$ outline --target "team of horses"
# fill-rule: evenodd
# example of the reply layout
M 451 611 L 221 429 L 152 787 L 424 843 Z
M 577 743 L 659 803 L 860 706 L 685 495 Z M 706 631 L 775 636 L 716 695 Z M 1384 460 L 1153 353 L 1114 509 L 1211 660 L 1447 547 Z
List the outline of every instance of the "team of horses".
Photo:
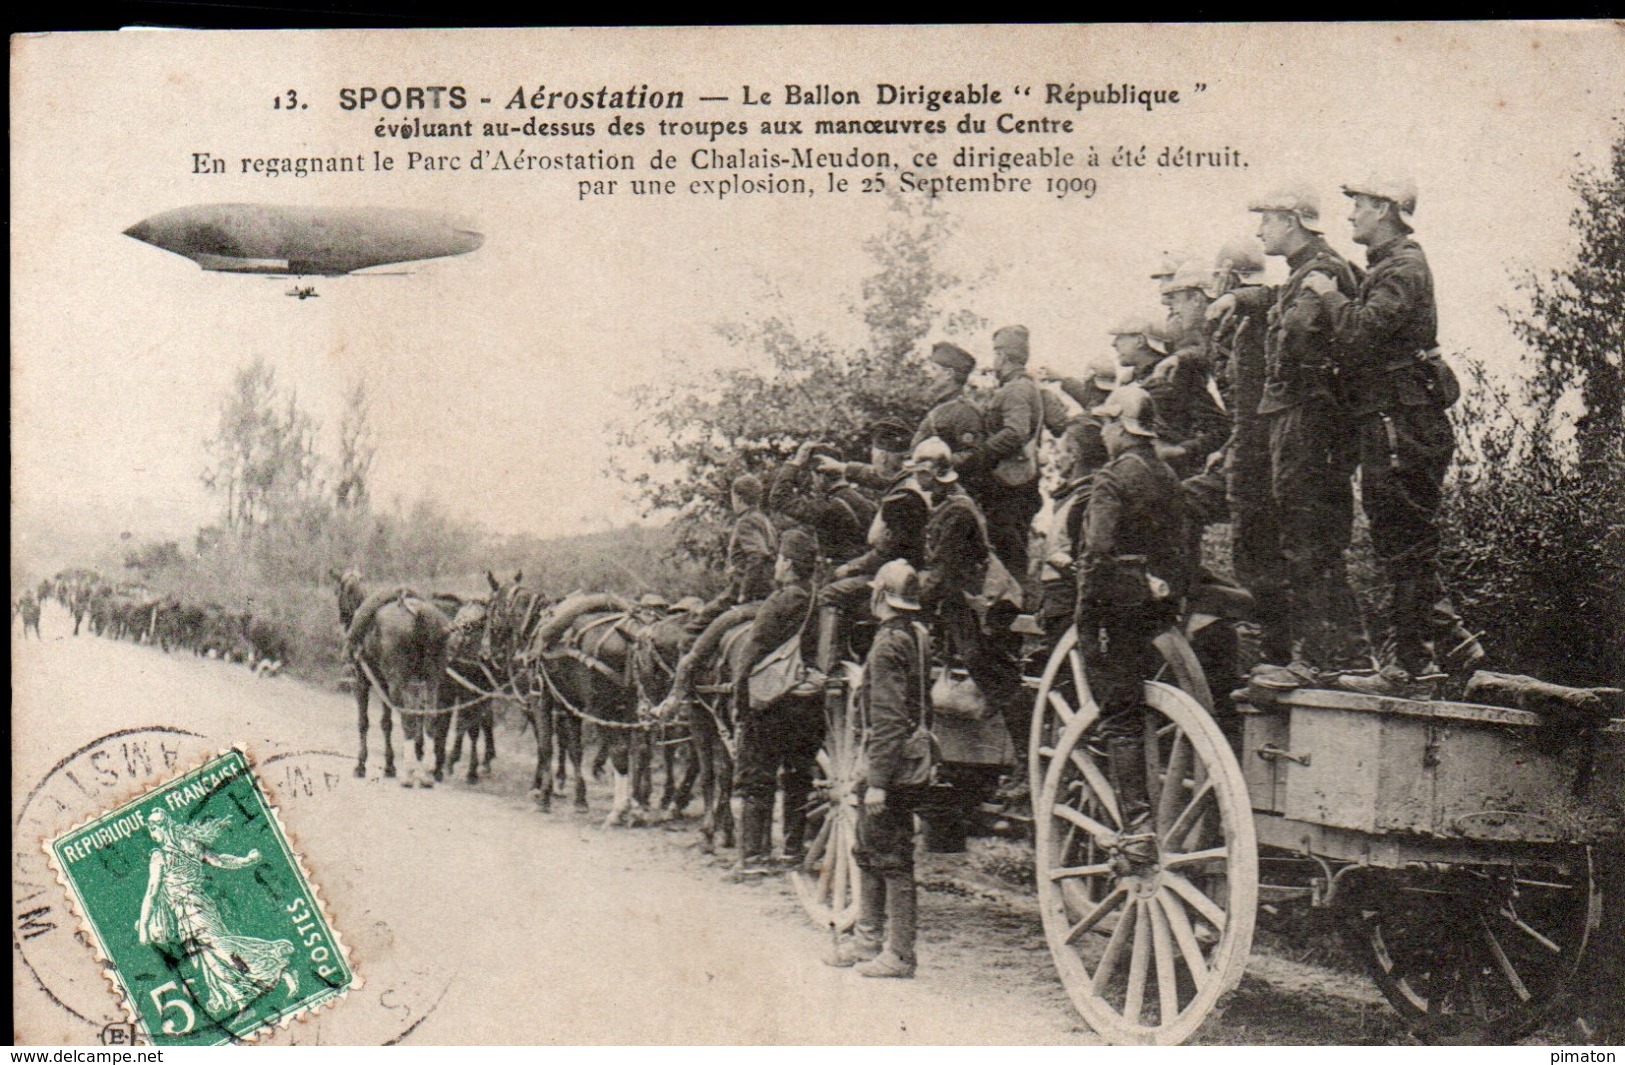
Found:
M 75 637 L 87 630 L 94 635 L 156 645 L 166 652 L 176 650 L 243 663 L 259 673 L 278 673 L 290 658 L 290 639 L 273 620 L 213 603 L 188 602 L 173 595 L 158 595 L 138 584 L 111 582 L 92 570 L 73 569 L 42 580 L 37 590 L 24 596 L 33 600 L 36 633 L 39 604 L 53 598 L 72 616 Z
M 636 602 L 608 593 L 577 593 L 555 601 L 517 574 L 505 581 L 488 572 L 489 595 L 471 599 L 418 593 L 406 588 L 368 590 L 358 573 L 332 571 L 340 619 L 351 644 L 358 728 L 357 776 L 366 776 L 372 703 L 377 696 L 384 743 L 384 776 L 396 778 L 391 719 L 399 715 L 414 759 L 402 783 L 429 787 L 457 765 L 465 739 L 470 747 L 467 780 L 492 763 L 495 709 L 504 701 L 519 708 L 537 743 L 532 793 L 545 812 L 557 797 L 572 795 L 576 809 L 587 810 L 585 746 L 595 736 L 599 744 L 596 769 L 607 765 L 613 775 L 613 802 L 605 824 L 653 820 L 685 812 L 697 791 L 703 807 L 699 826 L 706 846 L 732 846 L 734 830 L 731 813 L 733 707 L 741 639 L 752 612 L 741 609 L 695 680 L 686 715 L 666 713 L 676 661 L 694 637 L 689 622 L 694 601 L 673 607 L 650 596 Z M 665 784 L 658 797 L 653 793 L 657 766 L 664 766 Z M 360 631 L 351 631 L 368 597 Z

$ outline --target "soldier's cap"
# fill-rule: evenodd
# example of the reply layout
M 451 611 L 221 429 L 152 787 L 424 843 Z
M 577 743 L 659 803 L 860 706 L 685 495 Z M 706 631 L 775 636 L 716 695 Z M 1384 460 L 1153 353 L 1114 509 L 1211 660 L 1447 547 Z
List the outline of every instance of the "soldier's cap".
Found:
M 705 601 L 697 595 L 686 595 L 675 602 L 672 607 L 673 611 L 688 613 L 692 613 L 701 609 L 705 606 Z
M 792 528 L 787 530 L 779 538 L 778 555 L 805 569 L 810 568 L 817 558 L 817 545 L 813 537 L 801 529 Z
M 1312 189 L 1298 185 L 1274 190 L 1249 202 L 1247 209 L 1251 212 L 1287 213 L 1295 216 L 1304 229 L 1317 234 L 1323 232 L 1319 226 L 1319 198 Z
M 1162 330 L 1152 318 L 1144 316 L 1129 316 L 1121 320 L 1107 331 L 1112 337 L 1125 336 L 1142 336 L 1151 348 L 1160 353 L 1166 353 L 1166 342 Z
M 1195 290 L 1211 296 L 1213 291 L 1215 278 L 1212 270 L 1204 268 L 1194 262 L 1189 262 L 1180 267 L 1176 273 L 1162 284 L 1160 289 L 1162 296 L 1181 291 Z
M 940 341 L 934 344 L 929 358 L 931 362 L 967 375 L 976 369 L 976 360 L 970 353 L 950 342 Z
M 1151 279 L 1159 282 L 1169 279 L 1177 273 L 1182 265 L 1197 257 L 1183 251 L 1168 251 L 1163 253 L 1156 271 L 1149 275 Z
M 910 429 L 900 421 L 887 418 L 873 424 L 870 430 L 870 438 L 872 446 L 880 450 L 892 453 L 904 453 L 909 451 L 913 435 Z
M 992 343 L 996 355 L 1016 362 L 1025 363 L 1029 356 L 1029 330 L 1023 325 L 1011 325 L 999 329 L 993 334 Z
M 1255 237 L 1241 237 L 1228 242 L 1221 247 L 1215 259 L 1214 265 L 1217 270 L 1233 272 L 1245 279 L 1251 280 L 1264 273 L 1265 265 L 1263 249 Z
M 910 473 L 929 471 L 939 483 L 952 483 L 958 479 L 958 474 L 952 464 L 952 451 L 948 444 L 938 437 L 933 436 L 922 441 L 916 446 L 906 467 Z
M 734 478 L 730 487 L 733 494 L 753 505 L 760 502 L 764 490 L 762 482 L 757 476 L 750 474 L 743 474 Z
M 1136 385 L 1127 385 L 1115 389 L 1104 403 L 1092 409 L 1090 413 L 1098 418 L 1119 420 L 1126 431 L 1132 434 L 1147 437 L 1155 437 L 1156 433 L 1147 425 L 1154 408 L 1152 400 L 1148 392 Z
M 898 558 L 883 564 L 870 582 L 870 587 L 882 593 L 886 602 L 895 609 L 916 611 L 920 609 L 920 578 L 914 567 L 905 559 Z
M 1415 181 L 1408 176 L 1396 175 L 1373 174 L 1363 181 L 1345 184 L 1341 187 L 1344 195 L 1351 197 L 1362 195 L 1393 202 L 1404 215 L 1413 215 L 1417 205 L 1417 191 Z

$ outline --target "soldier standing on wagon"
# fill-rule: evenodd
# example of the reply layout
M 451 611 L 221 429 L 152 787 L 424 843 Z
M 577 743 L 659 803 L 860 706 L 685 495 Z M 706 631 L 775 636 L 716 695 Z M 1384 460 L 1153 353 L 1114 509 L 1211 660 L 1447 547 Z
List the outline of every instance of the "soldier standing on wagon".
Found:
M 916 970 L 917 897 L 914 876 L 914 813 L 926 800 L 926 789 L 899 785 L 905 742 L 920 724 L 928 692 L 926 636 L 916 620 L 921 608 L 919 576 L 907 560 L 896 559 L 882 567 L 873 579 L 870 608 L 880 626 L 866 661 L 861 699 L 865 718 L 866 786 L 860 808 L 854 857 L 860 873 L 860 914 L 851 938 L 840 946 L 827 963 L 839 967 L 854 966 L 865 977 L 911 978 Z
M 1394 642 L 1394 658 L 1373 677 L 1342 677 L 1344 687 L 1370 694 L 1408 696 L 1425 694 L 1415 678 L 1436 671 L 1427 649 L 1431 618 L 1444 595 L 1438 572 L 1439 533 L 1436 521 L 1443 481 L 1454 450 L 1453 431 L 1445 409 L 1456 397 L 1442 393 L 1452 387 L 1431 374 L 1427 357 L 1436 355 L 1437 311 L 1430 268 L 1406 218 L 1416 211 L 1416 185 L 1408 178 L 1378 176 L 1342 189 L 1354 201 L 1350 216 L 1354 242 L 1366 246 L 1368 271 L 1355 294 L 1344 293 L 1329 275 L 1310 273 L 1303 285 L 1328 313 L 1340 353 L 1343 396 L 1354 421 L 1364 508 L 1370 524 L 1372 543 L 1389 585 L 1386 623 Z
M 1251 202 L 1248 209 L 1261 216 L 1258 234 L 1266 254 L 1284 257 L 1291 272 L 1286 283 L 1274 289 L 1250 289 L 1228 294 L 1213 302 L 1207 314 L 1218 322 L 1237 310 L 1251 317 L 1267 315 L 1265 391 L 1257 412 L 1268 420 L 1273 494 L 1278 509 L 1287 580 L 1292 650 L 1290 663 L 1269 663 L 1256 670 L 1250 682 L 1265 688 L 1286 689 L 1319 682 L 1323 672 L 1360 665 L 1358 614 L 1348 582 L 1344 553 L 1352 536 L 1354 452 L 1348 443 L 1350 425 L 1335 395 L 1336 350 L 1320 299 L 1305 287 L 1305 280 L 1314 270 L 1335 278 L 1337 287 L 1351 297 L 1357 291 L 1358 277 L 1353 268 L 1324 241 L 1319 228 L 1318 198 L 1309 190 L 1287 188 Z
M 1138 386 L 1124 386 L 1096 410 L 1111 459 L 1095 476 L 1084 521 L 1084 542 L 1078 572 L 1077 626 L 1090 688 L 1101 708 L 1097 731 L 1106 748 L 1111 779 L 1121 819 L 1122 855 L 1139 868 L 1156 863 L 1157 851 L 1146 773 L 1142 716 L 1144 681 L 1154 676 L 1161 661 L 1153 641 L 1176 617 L 1188 584 L 1178 481 L 1172 469 L 1156 455 L 1150 396 Z
M 1213 339 L 1217 377 L 1233 421 L 1226 462 L 1226 499 L 1231 521 L 1232 562 L 1237 579 L 1253 596 L 1262 660 L 1268 663 L 1291 661 L 1291 632 L 1286 602 L 1286 575 L 1276 503 L 1271 491 L 1270 452 L 1267 417 L 1258 413 L 1265 389 L 1265 339 L 1267 328 L 1262 249 L 1250 238 L 1230 242 L 1220 250 L 1215 264 L 1219 299 L 1230 293 L 1251 293 L 1238 300 L 1234 314 L 1215 325 Z

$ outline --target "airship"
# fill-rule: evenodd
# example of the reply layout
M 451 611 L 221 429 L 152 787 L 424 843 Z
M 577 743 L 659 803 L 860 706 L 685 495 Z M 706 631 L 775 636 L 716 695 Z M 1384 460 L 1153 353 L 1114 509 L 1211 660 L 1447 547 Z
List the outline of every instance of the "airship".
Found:
M 377 207 L 307 207 L 254 204 L 213 204 L 184 207 L 154 215 L 125 229 L 125 235 L 189 259 L 206 271 L 289 276 L 340 276 L 368 268 L 465 254 L 481 247 L 485 236 L 463 221 L 437 212 Z

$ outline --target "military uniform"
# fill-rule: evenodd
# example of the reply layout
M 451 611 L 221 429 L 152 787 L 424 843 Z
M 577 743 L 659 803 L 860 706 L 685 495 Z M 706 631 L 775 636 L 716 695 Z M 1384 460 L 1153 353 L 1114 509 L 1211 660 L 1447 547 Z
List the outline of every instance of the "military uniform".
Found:
M 735 517 L 727 544 L 725 568 L 734 602 L 753 602 L 764 598 L 772 591 L 774 561 L 777 549 L 775 529 L 764 512 L 757 507 L 749 507 Z
M 1216 340 L 1216 347 L 1225 352 L 1220 386 L 1233 419 L 1225 466 L 1226 499 L 1231 521 L 1232 562 L 1236 578 L 1254 597 L 1263 661 L 1284 664 L 1291 658 L 1291 638 L 1285 599 L 1287 586 L 1277 507 L 1271 488 L 1271 458 L 1267 417 L 1258 413 L 1264 395 L 1266 316 L 1257 297 L 1237 304 L 1254 310 L 1237 310 Z
M 1343 397 L 1355 422 L 1364 509 L 1370 522 L 1372 544 L 1393 587 L 1389 615 L 1399 665 L 1414 675 L 1423 672 L 1429 660 L 1426 648 L 1433 606 L 1443 595 L 1436 567 L 1440 538 L 1436 522 L 1442 485 L 1454 451 L 1453 430 L 1443 407 L 1433 397 L 1419 356 L 1436 346 L 1437 313 L 1430 270 L 1418 242 L 1405 234 L 1367 251 L 1368 272 L 1354 296 L 1334 291 L 1320 298 L 1334 330 L 1339 349 Z
M 1099 735 L 1107 749 L 1125 834 L 1142 832 L 1150 812 L 1143 743 L 1143 685 L 1160 666 L 1154 638 L 1177 618 L 1179 602 L 1189 588 L 1178 480 L 1172 469 L 1157 457 L 1149 436 L 1126 440 L 1124 449 L 1096 474 L 1084 523 L 1084 548 L 1079 567 L 1077 623 L 1089 686 L 1100 707 Z
M 1354 269 L 1316 234 L 1288 258 L 1289 280 L 1274 291 L 1251 289 L 1238 294 L 1238 311 L 1255 318 L 1266 301 L 1265 390 L 1257 410 L 1267 421 L 1271 462 L 1271 489 L 1277 508 L 1293 638 L 1299 643 L 1292 657 L 1320 669 L 1358 664 L 1358 622 L 1343 558 L 1352 534 L 1353 511 L 1352 478 L 1356 456 L 1350 444 L 1350 425 L 1335 396 L 1336 354 L 1329 322 L 1315 294 L 1303 288 L 1303 280 L 1313 271 L 1332 277 L 1343 291 L 1353 295 L 1359 282 Z
M 820 616 L 818 667 L 826 673 L 833 671 L 838 650 L 838 619 L 850 619 L 860 615 L 870 591 L 870 577 L 889 561 L 901 558 L 917 568 L 924 564 L 925 534 L 932 502 L 911 474 L 905 472 L 898 475 L 881 501 L 877 516 L 869 528 L 869 550 L 841 566 L 841 575 L 826 583 L 817 594 L 818 608 L 834 608 L 835 615 L 827 622 Z
M 1025 745 L 1031 709 L 1021 685 L 1018 637 L 1009 630 L 1020 610 L 1020 589 L 991 548 L 989 532 L 975 501 L 953 486 L 937 499 L 925 532 L 925 570 L 921 575 L 925 609 L 935 614 L 935 631 L 945 642 L 949 657 L 962 663 L 990 706 L 1001 711 L 1017 749 Z
M 782 466 L 776 476 L 769 498 L 768 509 L 787 516 L 800 523 L 815 535 L 820 555 L 837 566 L 861 555 L 867 548 L 866 535 L 876 513 L 876 504 L 861 490 L 841 479 L 817 494 L 809 490 L 807 468 L 792 462 Z
M 812 597 L 808 580 L 801 578 L 780 586 L 763 602 L 746 635 L 736 692 L 738 729 L 734 788 L 742 798 L 741 861 L 764 860 L 771 849 L 771 822 L 774 797 L 783 774 L 785 855 L 793 856 L 804 847 L 807 802 L 817 753 L 824 735 L 820 696 L 785 695 L 769 706 L 753 709 L 748 698 L 748 675 L 765 656 L 801 631 L 803 660 L 811 661 L 816 650 L 814 629 L 807 624 Z
M 987 437 L 977 450 L 974 464 L 983 474 L 977 499 L 986 517 L 989 543 L 1011 574 L 1021 581 L 1027 576 L 1029 556 L 1028 540 L 1032 521 L 1041 508 L 1037 440 L 1043 428 L 1043 404 L 1037 383 L 1020 367 L 1012 367 L 1000 372 L 1000 384 L 984 414 Z

